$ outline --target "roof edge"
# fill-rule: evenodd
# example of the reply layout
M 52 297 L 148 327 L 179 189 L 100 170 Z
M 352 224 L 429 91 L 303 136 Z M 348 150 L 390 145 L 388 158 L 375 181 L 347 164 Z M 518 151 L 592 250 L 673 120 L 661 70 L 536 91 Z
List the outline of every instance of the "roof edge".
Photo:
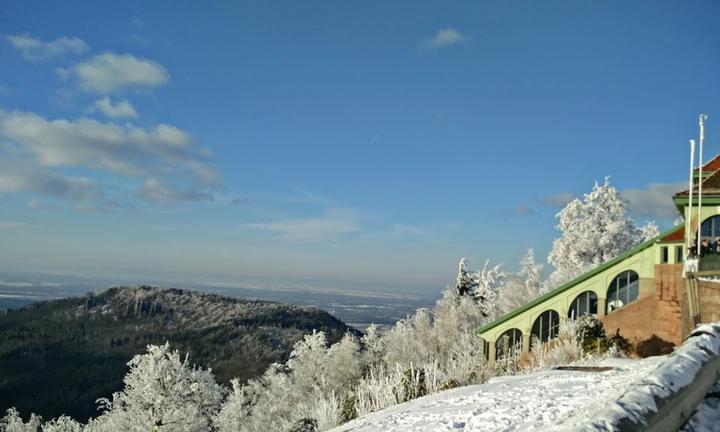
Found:
M 492 329 L 555 296 L 592 277 L 612 266 L 650 247 L 655 243 L 664 237 L 673 233 L 686 225 L 683 223 L 673 227 L 666 231 L 638 245 L 626 252 L 610 260 L 566 283 L 518 308 L 506 314 L 490 323 L 480 327 L 476 331 L 476 335 Z

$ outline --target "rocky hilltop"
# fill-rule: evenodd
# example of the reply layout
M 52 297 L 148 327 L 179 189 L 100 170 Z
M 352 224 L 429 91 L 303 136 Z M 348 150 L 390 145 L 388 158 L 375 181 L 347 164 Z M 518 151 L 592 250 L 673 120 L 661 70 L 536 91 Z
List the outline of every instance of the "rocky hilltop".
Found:
M 345 332 L 354 330 L 327 313 L 311 308 L 264 301 L 245 300 L 205 293 L 145 286 L 117 287 L 79 297 L 36 303 L 0 316 L 0 413 L 13 405 L 23 413 L 34 412 L 49 418 L 65 413 L 81 420 L 96 415 L 96 398 L 107 397 L 122 388 L 122 380 L 127 370 L 126 363 L 136 354 L 144 352 L 147 345 L 170 342 L 172 346 L 189 355 L 189 362 L 212 368 L 218 380 L 225 383 L 234 377 L 244 380 L 261 375 L 270 363 L 287 361 L 292 345 L 314 329 L 324 331 L 332 343 L 339 340 Z

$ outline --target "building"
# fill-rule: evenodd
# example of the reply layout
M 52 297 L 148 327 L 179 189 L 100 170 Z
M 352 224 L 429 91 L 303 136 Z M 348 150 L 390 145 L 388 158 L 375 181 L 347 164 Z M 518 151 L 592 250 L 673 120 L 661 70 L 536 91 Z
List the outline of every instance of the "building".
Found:
M 702 167 L 702 207 L 698 207 L 699 170 L 695 170 L 692 208 L 689 207 L 690 194 L 687 189 L 670 197 L 686 222 L 672 228 L 546 294 L 478 329 L 478 334 L 486 341 L 489 362 L 521 351 L 526 352 L 533 349 L 533 344 L 546 342 L 557 336 L 560 321 L 592 313 L 600 318 L 608 334 L 619 333 L 633 343 L 639 353 L 649 355 L 670 352 L 673 346 L 679 345 L 697 322 L 710 322 L 720 319 L 720 283 L 696 279 L 692 273 L 683 278 L 684 264 L 687 252 L 686 231 L 695 239 L 699 219 L 701 223 L 701 239 L 713 242 L 720 238 L 720 154 Z M 720 269 L 720 254 L 700 257 L 699 271 Z

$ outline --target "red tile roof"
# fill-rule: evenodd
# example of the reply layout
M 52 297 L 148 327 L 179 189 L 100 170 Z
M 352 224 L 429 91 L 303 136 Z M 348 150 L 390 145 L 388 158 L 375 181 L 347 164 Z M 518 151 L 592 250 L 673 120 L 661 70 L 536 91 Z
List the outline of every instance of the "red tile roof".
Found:
M 659 240 L 659 242 L 677 242 L 684 241 L 685 230 L 683 225 L 683 227 L 666 235 Z
M 703 190 L 703 195 L 720 195 L 720 169 L 707 176 L 702 182 Z M 675 196 L 688 196 L 688 190 L 684 190 L 673 195 Z M 695 196 L 698 192 L 698 184 L 695 184 L 693 188 L 693 193 Z
M 720 170 L 720 154 L 718 154 L 709 161 L 703 166 L 703 171 L 715 171 Z M 695 171 L 698 171 L 698 168 L 696 168 Z

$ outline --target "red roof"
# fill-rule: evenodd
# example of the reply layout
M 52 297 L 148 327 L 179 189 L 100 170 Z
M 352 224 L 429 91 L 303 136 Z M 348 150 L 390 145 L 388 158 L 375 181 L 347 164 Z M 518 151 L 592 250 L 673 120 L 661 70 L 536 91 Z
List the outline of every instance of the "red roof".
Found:
M 703 166 L 703 171 L 713 171 L 720 170 L 720 154 L 718 154 L 709 161 Z M 698 171 L 697 167 L 695 170 Z
M 662 242 L 677 242 L 684 241 L 684 236 L 685 232 L 684 225 L 682 229 L 680 229 L 680 228 L 670 233 L 663 237 L 658 241 Z

